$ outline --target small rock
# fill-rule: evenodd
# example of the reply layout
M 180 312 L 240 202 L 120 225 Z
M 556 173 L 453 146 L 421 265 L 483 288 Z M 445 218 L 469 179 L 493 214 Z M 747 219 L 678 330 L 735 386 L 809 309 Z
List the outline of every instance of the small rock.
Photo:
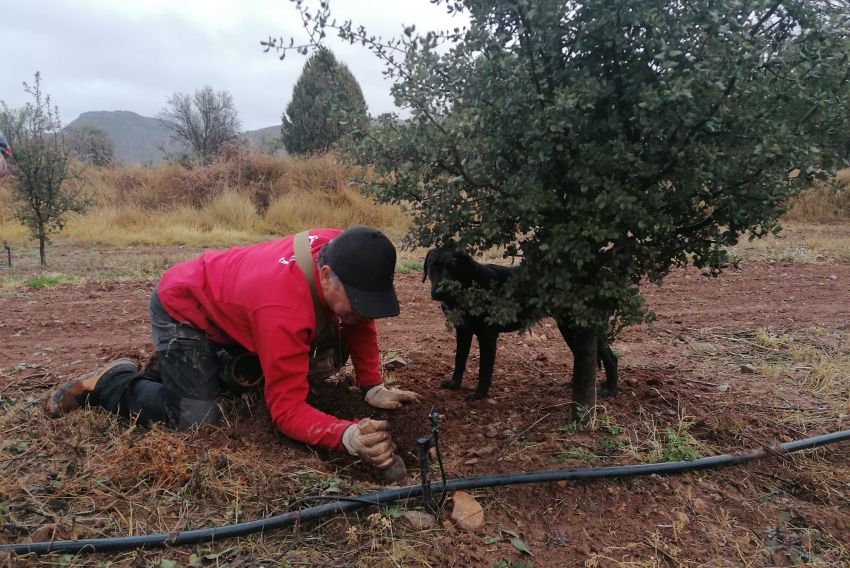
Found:
M 49 523 L 41 526 L 34 531 L 31 536 L 32 542 L 43 542 L 57 540 L 57 534 L 59 534 L 58 526 L 53 523 Z M 58 540 L 60 540 L 64 537 L 59 536 Z
M 698 342 L 694 344 L 696 350 L 704 354 L 713 355 L 717 355 L 717 347 L 710 343 L 706 342 Z
M 727 384 L 722 384 L 717 386 L 717 390 L 721 392 L 727 392 L 731 390 L 731 385 Z
M 402 514 L 402 519 L 415 529 L 420 530 L 433 528 L 437 526 L 437 522 L 433 515 L 420 511 L 407 511 Z
M 480 447 L 475 451 L 478 456 L 485 456 L 493 453 L 497 450 L 497 446 L 488 445 Z M 847 404 L 850 405 L 850 403 Z
M 747 364 L 743 364 L 740 369 L 742 373 L 747 374 L 752 374 L 756 373 L 756 369 L 754 366 Z
M 837 276 L 833 274 L 828 277 L 828 278 L 832 280 L 836 280 L 837 278 Z
M 498 403 L 496 400 L 490 397 L 486 399 L 486 403 L 492 405 L 497 405 Z
M 453 507 L 451 515 L 452 521 L 460 528 L 467 531 L 472 532 L 479 530 L 484 526 L 484 511 L 480 504 L 469 494 L 458 490 L 453 496 Z
M 477 458 L 473 458 L 466 460 L 464 463 L 464 465 L 474 465 L 478 463 L 479 459 Z
M 408 364 L 404 358 L 398 356 L 391 359 L 384 364 L 384 369 L 387 371 L 394 371 L 406 367 Z
M 485 435 L 488 438 L 493 438 L 497 436 L 498 432 L 495 428 L 491 427 L 486 430 Z
M 695 498 L 691 504 L 694 511 L 699 514 L 706 514 L 710 511 L 710 507 L 706 501 L 701 498 Z

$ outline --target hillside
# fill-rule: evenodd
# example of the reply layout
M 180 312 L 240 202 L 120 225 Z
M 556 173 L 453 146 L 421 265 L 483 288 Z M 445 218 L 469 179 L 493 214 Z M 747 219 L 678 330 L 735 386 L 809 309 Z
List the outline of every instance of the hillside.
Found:
M 130 111 L 93 111 L 82 113 L 78 118 L 66 126 L 70 128 L 87 125 L 97 126 L 105 131 L 113 141 L 116 160 L 120 162 L 134 162 L 146 164 L 154 164 L 164 161 L 163 147 L 170 148 L 174 146 L 169 139 L 169 132 L 156 118 L 146 117 Z
M 164 149 L 173 152 L 179 148 L 170 139 L 168 130 L 155 118 L 142 116 L 132 111 L 92 111 L 83 113 L 75 120 L 68 124 L 67 128 L 89 125 L 97 126 L 105 131 L 113 141 L 117 161 L 127 163 L 157 164 L 165 161 Z M 243 132 L 243 135 L 252 147 L 260 148 L 263 142 L 273 136 L 279 136 L 280 125 L 276 125 L 256 130 Z

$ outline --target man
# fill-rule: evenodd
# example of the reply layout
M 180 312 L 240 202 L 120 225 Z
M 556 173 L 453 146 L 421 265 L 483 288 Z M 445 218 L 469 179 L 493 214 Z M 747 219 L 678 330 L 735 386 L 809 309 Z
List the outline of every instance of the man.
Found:
M 420 399 L 416 393 L 383 386 L 379 371 L 379 357 L 375 319 L 396 316 L 400 312 L 393 285 L 396 250 L 384 233 L 367 227 L 353 227 L 343 232 L 333 229 L 310 230 L 276 241 L 206 253 L 167 270 L 150 298 L 152 336 L 161 376 L 161 383 L 140 374 L 134 362 L 124 359 L 60 385 L 47 396 L 46 411 L 55 417 L 87 403 L 126 416 L 137 415 L 141 424 L 162 420 L 178 430 L 218 421 L 217 401 L 223 379 L 246 386 L 237 364 L 243 357 L 226 354 L 237 346 L 257 355 L 265 378 L 264 398 L 276 427 L 285 435 L 312 445 L 345 450 L 382 470 L 392 465 L 394 446 L 385 421 L 348 422 L 325 414 L 307 404 L 308 375 L 320 378 L 329 376 L 345 363 L 349 350 L 357 383 L 371 406 L 390 410 Z

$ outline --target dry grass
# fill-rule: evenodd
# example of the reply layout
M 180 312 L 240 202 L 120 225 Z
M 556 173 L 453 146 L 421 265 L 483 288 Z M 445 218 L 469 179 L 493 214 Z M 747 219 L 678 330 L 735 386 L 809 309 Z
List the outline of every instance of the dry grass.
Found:
M 373 490 L 331 477 L 319 459 L 300 457 L 283 446 L 270 452 L 258 444 L 243 444 L 212 428 L 179 435 L 157 426 L 144 429 L 100 411 L 76 412 L 56 421 L 44 417 L 40 399 L 27 395 L 27 391 L 8 387 L 0 392 L 0 463 L 4 463 L 0 484 L 0 517 L 6 522 L 0 543 L 12 539 L 39 541 L 74 538 L 78 539 L 169 532 L 261 518 L 286 512 L 289 503 L 301 496 L 338 491 L 355 495 Z M 374 508 L 305 527 L 298 526 L 256 536 L 191 547 L 101 555 L 86 554 L 12 559 L 13 565 L 113 566 L 134 565 L 156 566 L 181 565 L 228 565 L 255 566 L 262 562 L 280 566 L 295 565 L 307 560 L 313 565 L 389 566 L 410 565 L 428 566 L 433 546 L 427 535 L 403 526 L 397 516 Z M 253 400 L 248 395 L 225 406 L 227 429 L 248 417 Z M 49 375 L 37 380 L 52 381 Z M 26 380 L 32 387 L 33 375 Z
M 149 167 L 134 165 L 117 168 L 89 168 L 80 173 L 82 189 L 94 206 L 82 217 L 71 217 L 66 229 L 55 236 L 79 241 L 124 246 L 129 244 L 219 246 L 256 242 L 312 226 L 346 227 L 355 224 L 373 225 L 398 238 L 409 225 L 409 218 L 397 207 L 376 204 L 347 185 L 356 172 L 353 168 L 340 164 L 330 155 L 305 158 L 282 158 L 261 154 L 242 154 L 208 165 L 189 169 L 176 165 Z M 751 243 L 744 239 L 732 251 L 743 258 L 811 262 L 834 258 L 850 258 L 850 232 L 837 225 L 814 227 L 812 223 L 840 223 L 850 216 L 850 170 L 843 170 L 833 183 L 822 184 L 805 192 L 793 201 L 783 221 L 788 227 L 781 239 L 765 238 Z M 29 239 L 28 231 L 13 219 L 9 183 L 0 186 L 0 236 L 19 246 Z
M 783 229 L 779 237 L 770 236 L 750 241 L 745 236 L 740 239 L 737 245 L 729 250 L 733 255 L 745 260 L 764 260 L 772 262 L 814 263 L 821 262 L 844 261 L 850 258 L 850 224 L 815 225 L 791 222 L 783 224 Z
M 745 365 L 756 371 L 750 384 L 751 389 L 771 389 L 763 394 L 774 400 L 760 407 L 753 407 L 753 418 L 767 424 L 778 422 L 792 427 L 804 433 L 817 428 L 838 429 L 847 428 L 850 421 L 850 347 L 847 342 L 847 330 L 827 330 L 811 327 L 799 329 L 760 329 L 753 332 L 723 333 L 713 332 L 701 334 L 696 339 L 709 342 L 718 349 L 716 354 L 727 366 L 727 371 L 717 376 L 716 381 L 723 381 L 726 373 L 730 380 L 741 376 L 741 368 Z M 714 354 L 705 354 L 700 358 L 703 364 L 714 368 L 718 364 Z M 796 400 L 803 397 L 807 402 L 789 404 L 788 400 Z
M 82 242 L 122 246 L 134 244 L 155 245 L 227 246 L 257 242 L 311 227 L 346 227 L 356 224 L 374 225 L 394 236 L 401 236 L 410 220 L 399 208 L 375 203 L 347 185 L 355 170 L 338 163 L 331 155 L 306 158 L 281 158 L 260 154 L 247 154 L 190 169 L 175 165 L 148 167 L 133 165 L 114 169 L 89 168 L 82 172 L 79 182 L 93 205 L 84 215 L 70 215 L 66 228 L 55 236 Z M 27 230 L 13 219 L 9 186 L 0 186 L 0 235 L 18 248 L 29 239 Z
M 848 188 L 850 184 L 850 169 L 846 169 L 839 172 L 833 180 L 819 183 L 814 187 L 804 191 L 790 202 L 788 210 L 784 217 L 785 221 L 809 223 L 836 223 L 850 221 L 850 192 Z

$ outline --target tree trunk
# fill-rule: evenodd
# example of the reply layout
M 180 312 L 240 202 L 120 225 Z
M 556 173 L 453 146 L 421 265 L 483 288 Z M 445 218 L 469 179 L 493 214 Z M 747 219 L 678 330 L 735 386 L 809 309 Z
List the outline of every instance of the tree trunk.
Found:
M 47 237 L 45 231 L 40 227 L 38 234 L 39 242 L 40 264 L 42 267 L 46 266 L 45 249 L 45 244 Z
M 559 325 L 561 332 L 573 354 L 574 359 L 573 376 L 573 398 L 571 406 L 573 420 L 585 426 L 592 422 L 594 414 L 593 410 L 596 406 L 596 391 L 597 351 L 597 331 L 593 329 L 568 329 Z

